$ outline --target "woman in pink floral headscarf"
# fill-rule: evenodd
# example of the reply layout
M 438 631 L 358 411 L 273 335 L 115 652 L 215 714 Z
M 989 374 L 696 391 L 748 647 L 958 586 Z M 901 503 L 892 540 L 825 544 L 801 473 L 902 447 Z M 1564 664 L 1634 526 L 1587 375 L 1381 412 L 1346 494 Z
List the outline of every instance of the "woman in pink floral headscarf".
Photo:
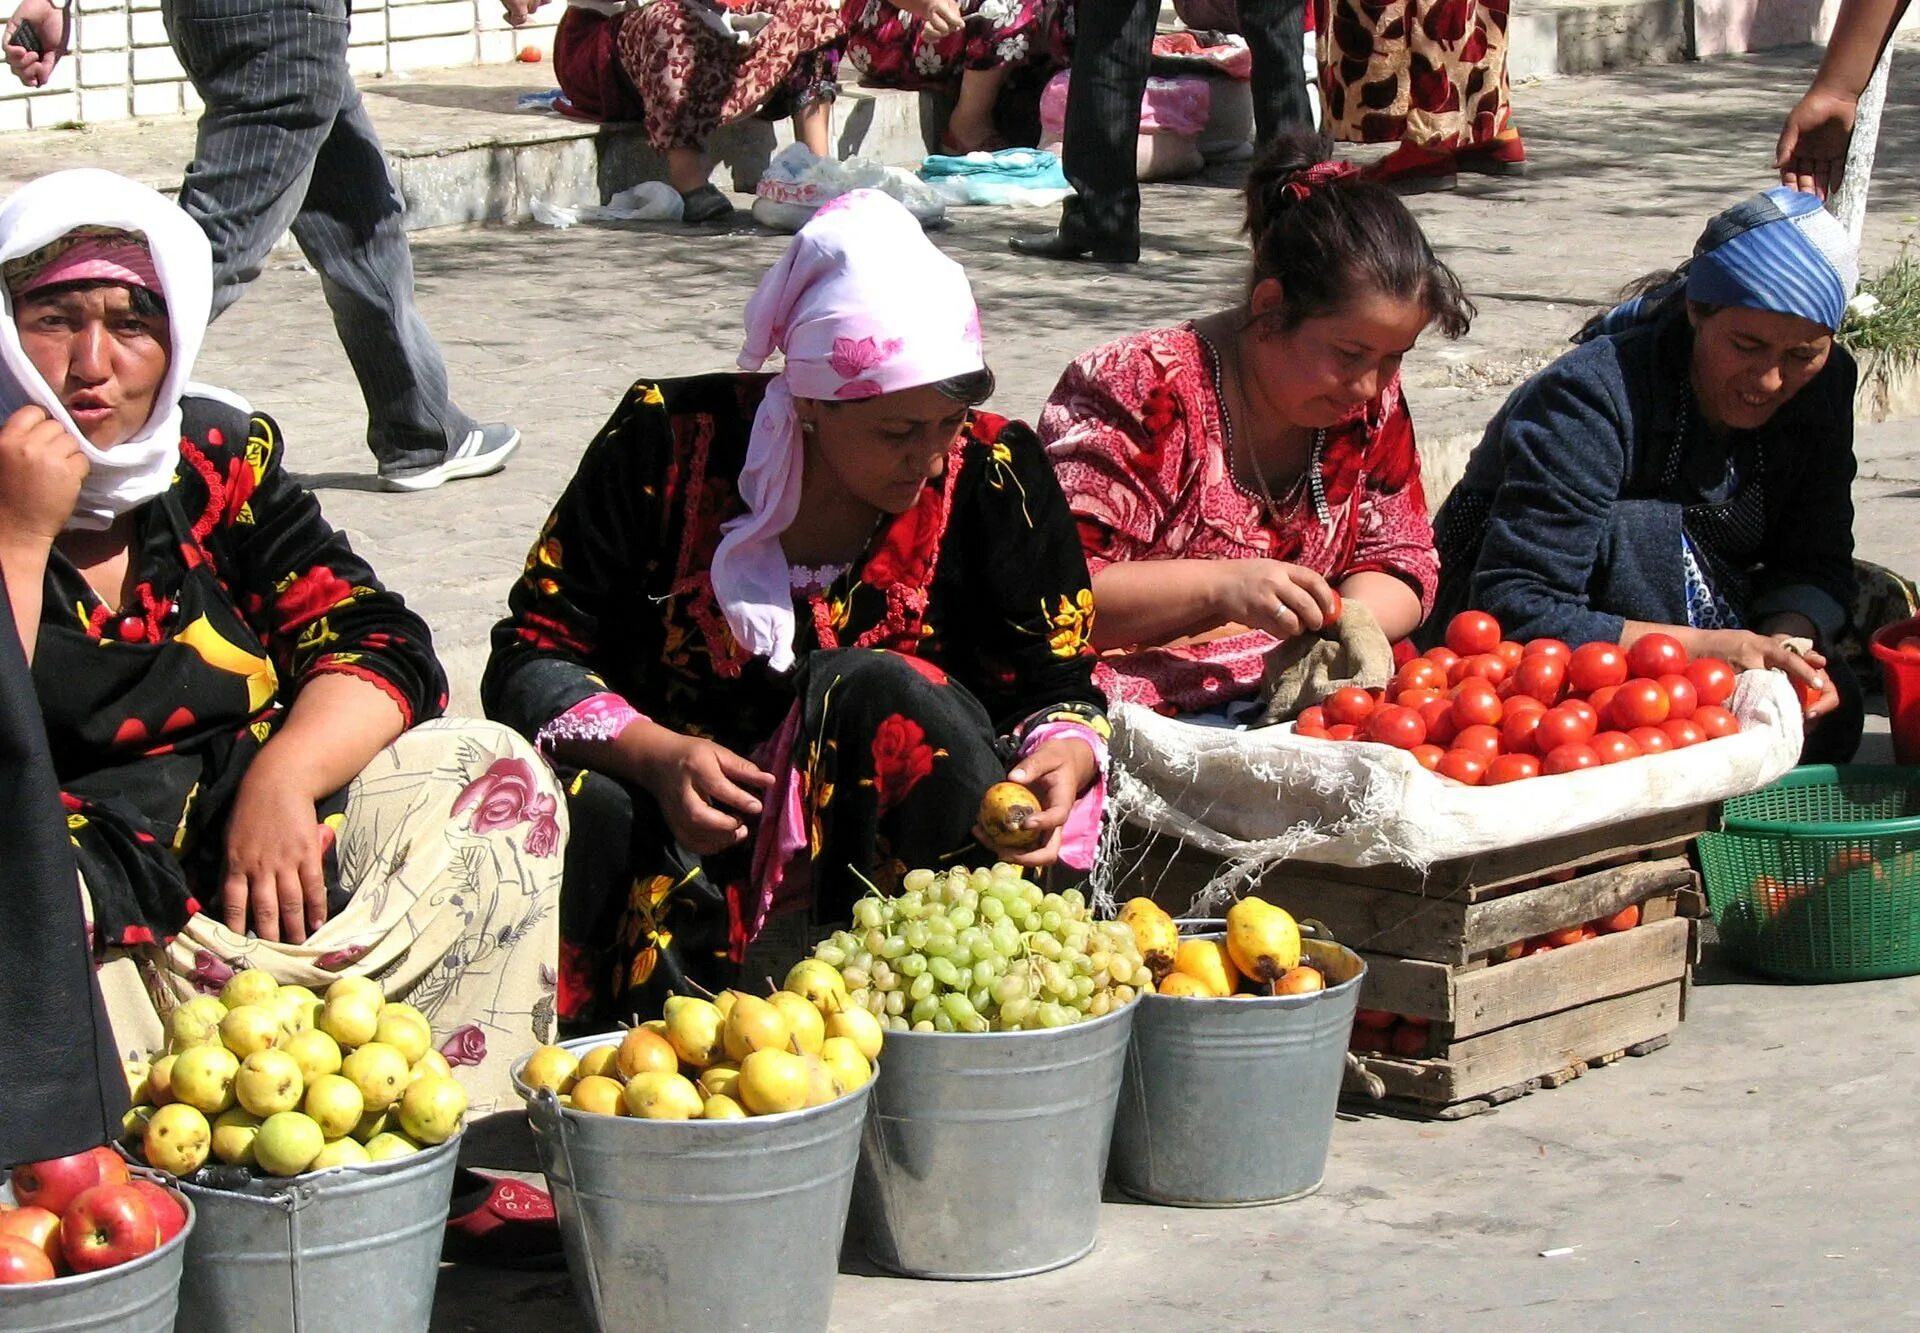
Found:
M 1041 795 L 1049 840 L 1028 862 L 1089 864 L 1104 756 L 1104 701 L 1091 682 L 1091 593 L 1072 518 L 1031 429 L 973 409 L 991 393 L 976 309 L 964 272 L 932 246 L 899 203 L 859 190 L 821 209 L 762 281 L 748 306 L 740 373 L 635 384 L 595 441 L 532 548 L 481 688 L 487 709 L 587 775 L 569 786 L 573 823 L 562 906 L 561 1016 L 585 1024 L 656 1008 L 668 988 L 730 983 L 750 944 L 778 938 L 797 952 L 818 922 L 843 919 L 868 882 L 889 889 L 906 869 L 994 861 L 973 835 L 973 814 L 986 787 L 1011 774 Z M 779 374 L 755 373 L 780 352 Z

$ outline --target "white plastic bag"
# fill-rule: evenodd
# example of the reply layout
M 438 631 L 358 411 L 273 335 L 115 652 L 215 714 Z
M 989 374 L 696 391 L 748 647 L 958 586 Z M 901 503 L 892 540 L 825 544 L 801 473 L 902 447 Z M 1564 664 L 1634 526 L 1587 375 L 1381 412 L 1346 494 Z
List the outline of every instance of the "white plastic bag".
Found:
M 655 221 L 678 222 L 683 218 L 685 200 L 672 186 L 662 181 L 646 181 L 615 194 L 606 204 L 583 210 L 583 217 L 598 221 Z
M 1109 836 L 1117 840 L 1120 820 L 1222 858 L 1228 866 L 1209 888 L 1245 881 L 1282 860 L 1299 859 L 1355 866 L 1394 863 L 1422 869 L 1435 862 L 1561 837 L 1654 814 L 1685 809 L 1759 789 L 1797 764 L 1804 736 L 1799 703 L 1784 672 L 1750 671 L 1741 674 L 1729 706 L 1742 727 L 1734 736 L 1625 763 L 1492 787 L 1466 787 L 1425 770 L 1405 751 L 1372 743 L 1337 743 L 1293 736 L 1290 726 L 1238 731 L 1172 720 L 1135 705 L 1114 705 L 1109 782 Z
M 859 156 L 840 161 L 815 155 L 803 144 L 793 142 L 773 157 L 757 185 L 753 214 L 755 221 L 774 230 L 797 231 L 821 205 L 851 190 L 862 188 L 878 189 L 898 200 L 924 225 L 940 222 L 945 218 L 945 204 L 938 193 L 910 172 Z

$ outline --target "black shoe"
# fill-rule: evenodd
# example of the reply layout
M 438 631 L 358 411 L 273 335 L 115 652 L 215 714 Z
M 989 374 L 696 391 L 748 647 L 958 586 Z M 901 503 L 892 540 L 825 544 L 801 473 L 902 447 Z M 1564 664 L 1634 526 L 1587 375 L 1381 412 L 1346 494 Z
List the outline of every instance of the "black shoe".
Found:
M 1140 251 L 1138 238 L 1098 240 L 1087 238 L 1076 228 L 1059 227 L 1050 231 L 1020 234 L 1009 237 L 1008 244 L 1015 253 L 1029 256 L 1067 260 L 1089 259 L 1095 263 L 1138 263 Z

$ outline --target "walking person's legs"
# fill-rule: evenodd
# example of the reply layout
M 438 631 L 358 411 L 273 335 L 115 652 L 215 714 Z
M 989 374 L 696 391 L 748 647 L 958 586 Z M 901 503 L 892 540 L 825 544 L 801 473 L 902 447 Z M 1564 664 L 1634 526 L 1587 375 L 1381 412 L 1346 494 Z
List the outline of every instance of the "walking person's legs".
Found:
M 1285 129 L 1313 129 L 1315 124 L 1304 58 L 1305 0 L 1239 0 L 1240 32 L 1248 44 L 1252 58 L 1251 84 L 1257 144 L 1265 144 Z

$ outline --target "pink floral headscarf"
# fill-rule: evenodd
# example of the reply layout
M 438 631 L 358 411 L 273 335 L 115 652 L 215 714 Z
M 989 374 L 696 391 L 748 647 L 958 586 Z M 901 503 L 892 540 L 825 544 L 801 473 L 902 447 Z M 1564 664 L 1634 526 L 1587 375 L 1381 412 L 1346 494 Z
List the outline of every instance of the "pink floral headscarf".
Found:
M 964 270 L 932 245 L 906 207 L 879 191 L 856 189 L 820 208 L 761 281 L 745 310 L 746 339 L 738 363 L 745 371 L 759 370 L 776 350 L 784 354 L 784 367 L 768 386 L 754 423 L 738 488 L 748 512 L 726 524 L 711 566 L 713 590 L 736 640 L 752 654 L 766 656 L 778 672 L 792 667 L 795 626 L 789 568 L 779 538 L 798 513 L 804 448 L 794 398 L 856 400 L 940 382 L 984 368 L 978 311 Z

